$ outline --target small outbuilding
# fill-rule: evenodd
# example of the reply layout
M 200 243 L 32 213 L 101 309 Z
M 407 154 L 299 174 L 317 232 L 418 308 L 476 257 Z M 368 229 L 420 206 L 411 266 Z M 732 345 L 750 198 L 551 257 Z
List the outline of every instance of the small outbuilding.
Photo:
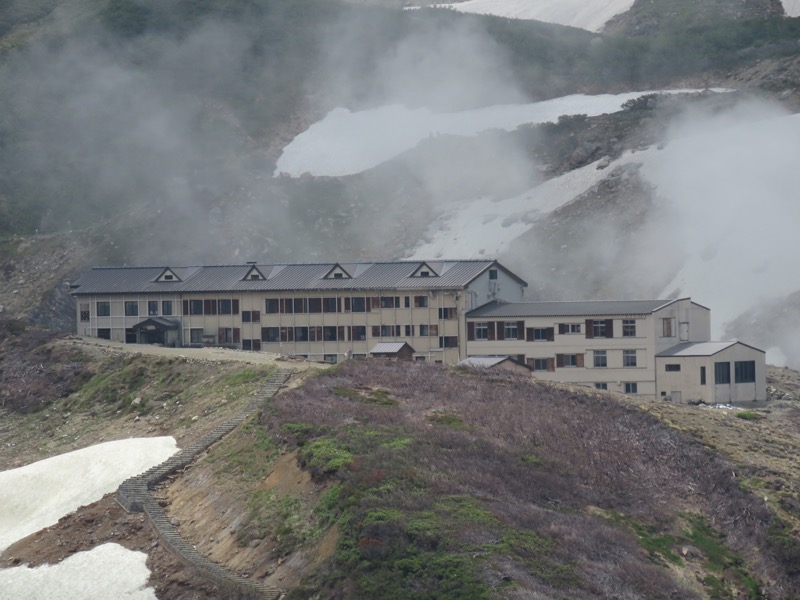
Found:
M 657 397 L 687 402 L 701 401 L 707 404 L 722 404 L 766 400 L 766 363 L 764 351 L 737 341 L 723 342 L 687 342 L 676 345 L 656 355 L 656 383 Z
M 500 369 L 509 371 L 524 375 L 530 375 L 531 371 L 529 367 L 509 356 L 473 356 L 459 362 L 458 366 L 480 369 Z
M 413 361 L 415 349 L 405 342 L 379 342 L 370 350 L 370 356 L 405 361 Z

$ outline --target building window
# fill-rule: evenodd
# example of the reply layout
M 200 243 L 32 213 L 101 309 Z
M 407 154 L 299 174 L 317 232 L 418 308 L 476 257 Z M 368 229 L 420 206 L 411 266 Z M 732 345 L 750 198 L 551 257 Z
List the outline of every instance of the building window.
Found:
M 217 303 L 218 307 L 218 314 L 223 315 L 228 315 L 232 314 L 232 299 L 219 299 Z
M 533 341 L 547 341 L 551 340 L 549 333 L 549 328 L 532 328 L 532 337 Z
M 593 337 L 598 338 L 602 338 L 606 337 L 607 333 L 607 325 L 605 320 L 593 320 L 592 327 Z
M 98 328 L 97 333 L 97 337 L 101 339 L 105 339 L 110 340 L 111 338 L 111 329 L 109 328 Z
M 458 347 L 458 336 L 443 336 L 439 338 L 439 344 L 441 348 L 454 348 Z
M 581 334 L 581 323 L 560 323 L 558 326 L 559 334 Z
M 395 327 L 392 325 L 380 325 L 380 333 L 381 337 L 391 337 L 395 336 Z
M 202 343 L 204 330 L 201 328 L 191 328 L 190 331 L 190 343 L 194 344 L 198 344 Z
M 279 314 L 279 299 L 275 298 L 269 298 L 265 300 L 265 312 L 268 314 Z
M 337 361 L 337 355 L 335 354 L 324 354 L 323 357 L 323 361 L 329 363 L 336 363 Z
M 241 315 L 243 323 L 260 322 L 260 311 L 242 311 Z
M 297 326 L 299 327 L 295 327 L 294 336 L 294 340 L 298 342 L 305 342 L 309 341 L 309 328 L 307 327 Z
M 672 322 L 673 324 L 673 318 L 662 318 L 662 337 L 674 337 Z
M 366 326 L 353 326 L 351 332 L 351 340 L 358 341 L 362 341 L 366 340 Z
M 246 351 L 251 351 L 252 349 L 252 340 L 250 339 L 244 339 L 242 342 L 242 349 Z
M 504 324 L 504 339 L 509 340 L 517 339 L 518 335 L 518 330 L 517 323 L 512 321 L 506 321 Z
M 280 341 L 280 327 L 261 327 L 261 340 L 264 342 L 274 343 Z
M 151 300 L 149 301 L 148 302 L 148 315 L 151 316 L 156 316 L 159 314 L 158 311 L 158 301 L 156 300 Z
M 475 336 L 475 340 L 488 340 L 488 322 L 476 322 L 474 328 Z
M 638 392 L 638 383 L 636 382 L 625 382 L 624 385 L 624 392 L 627 394 L 637 394 Z
M 716 362 L 715 365 L 715 384 L 730 384 L 730 362 Z
M 413 335 L 413 326 L 411 325 L 406 325 L 404 326 L 405 332 L 404 331 L 405 337 L 412 337 Z
M 366 312 L 366 299 L 363 297 L 353 297 L 351 301 L 352 312 Z
M 334 313 L 338 312 L 338 305 L 336 297 L 326 297 L 322 299 L 322 309 L 324 313 Z
M 496 269 L 490 269 L 489 272 L 489 279 L 492 280 L 497 280 L 498 278 L 498 270 Z
M 125 316 L 138 316 L 138 301 L 125 301 L 124 308 L 124 312 Z
M 595 389 L 602 390 L 607 390 L 608 388 L 608 384 L 606 383 L 595 383 L 594 385 Z
M 315 314 L 322 313 L 322 298 L 308 298 L 308 312 Z
M 456 307 L 446 307 L 438 309 L 439 315 L 439 319 L 445 320 L 450 319 L 456 319 Z
M 337 326 L 323 326 L 323 341 L 337 341 L 338 337 L 337 336 Z
M 428 307 L 428 297 L 426 296 L 414 296 L 414 307 L 417 308 L 424 308 Z
M 577 354 L 563 354 L 563 367 L 577 367 Z
M 607 368 L 607 352 L 604 350 L 597 350 L 593 352 L 594 362 L 594 368 Z
M 387 296 L 381 296 L 380 299 L 380 307 L 383 309 L 392 309 L 396 307 L 399 308 L 400 306 L 399 297 Z
M 173 316 L 173 305 L 172 301 L 168 300 L 164 300 L 162 303 L 162 315 L 167 316 Z
M 307 313 L 307 305 L 306 298 L 296 298 L 292 300 L 293 304 L 293 312 L 297 314 Z
M 706 385 L 706 367 L 701 365 L 700 370 L 700 385 Z
M 429 325 L 425 324 L 421 324 L 420 326 L 419 324 L 419 336 L 424 337 L 428 336 L 429 334 Z
M 189 306 L 189 311 L 188 311 L 190 315 L 203 315 L 203 300 L 190 300 L 188 304 Z
M 88 322 L 90 319 L 90 303 L 81 303 L 80 306 L 80 322 Z
M 234 344 L 238 344 L 240 341 L 240 328 L 218 328 L 218 343 Z
M 636 321 L 632 319 L 626 319 L 622 321 L 622 337 L 636 337 Z
M 97 317 L 104 317 L 110 316 L 110 301 L 98 301 L 96 304 Z
M 532 362 L 532 366 L 534 371 L 549 371 L 549 362 L 547 358 L 534 358 Z
M 623 367 L 637 367 L 637 354 L 636 350 L 623 350 Z
M 756 379 L 755 361 L 736 361 L 734 365 L 735 383 L 753 383 Z
M 681 365 L 679 364 L 666 364 L 665 367 L 665 371 L 668 372 L 680 372 L 681 370 Z
M 404 307 L 406 308 L 410 308 L 410 296 L 405 296 L 404 299 Z

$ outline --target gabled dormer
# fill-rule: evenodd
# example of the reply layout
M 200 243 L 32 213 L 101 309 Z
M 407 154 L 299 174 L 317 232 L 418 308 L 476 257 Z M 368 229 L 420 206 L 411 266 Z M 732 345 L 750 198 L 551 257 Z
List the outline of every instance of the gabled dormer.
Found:
M 266 277 L 262 273 L 255 264 L 251 264 L 243 280 L 244 281 L 265 281 Z
M 423 262 L 417 267 L 411 275 L 411 277 L 418 277 L 422 278 L 433 277 L 439 277 L 438 273 L 427 264 Z
M 175 273 L 171 268 L 165 268 L 155 281 L 160 282 L 180 282 L 181 280 Z
M 327 274 L 324 277 L 324 279 L 352 279 L 351 275 L 340 265 L 337 263 L 333 268 L 329 270 Z

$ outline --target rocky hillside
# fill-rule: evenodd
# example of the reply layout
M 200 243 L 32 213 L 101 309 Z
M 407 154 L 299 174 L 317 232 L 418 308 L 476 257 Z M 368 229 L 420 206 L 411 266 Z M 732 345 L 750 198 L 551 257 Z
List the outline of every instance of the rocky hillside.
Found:
M 648 402 L 577 388 L 543 384 L 504 375 L 428 366 L 367 361 L 330 368 L 270 401 L 262 420 L 243 425 L 156 493 L 173 521 L 197 550 L 234 572 L 287 590 L 289 598 L 323 597 L 382 598 L 410 588 L 420 597 L 460 598 L 559 597 L 591 599 L 646 592 L 651 598 L 794 598 L 800 591 L 797 572 L 800 477 L 791 450 L 800 440 L 797 408 L 800 374 L 786 369 L 770 371 L 771 399 L 739 411 Z M 268 371 L 236 363 L 115 353 L 85 345 L 43 345 L 36 332 L 14 332 L 19 355 L 32 365 L 47 351 L 53 364 L 71 365 L 79 352 L 87 376 L 74 389 L 25 415 L 5 409 L 1 421 L 6 442 L 0 449 L 0 466 L 126 435 L 176 435 L 183 447 L 238 409 Z M 158 598 L 218 598 L 217 589 L 166 552 L 141 517 L 124 513 L 109 497 L 10 547 L 0 560 L 3 566 L 52 562 L 110 540 L 146 552 Z

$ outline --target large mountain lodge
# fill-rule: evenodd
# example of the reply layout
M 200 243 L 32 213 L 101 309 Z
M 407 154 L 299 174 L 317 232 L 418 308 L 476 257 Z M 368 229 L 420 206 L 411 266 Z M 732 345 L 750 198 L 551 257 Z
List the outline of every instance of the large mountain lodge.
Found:
M 710 342 L 710 310 L 688 299 L 641 301 L 523 302 L 526 282 L 494 260 L 464 260 L 260 265 L 256 264 L 184 267 L 120 267 L 91 269 L 71 286 L 76 298 L 77 334 L 129 343 L 161 344 L 174 347 L 216 345 L 251 351 L 267 351 L 333 363 L 346 358 L 367 357 L 380 343 L 381 355 L 396 344 L 405 358 L 454 365 L 467 358 L 507 356 L 539 378 L 581 384 L 651 397 L 722 402 L 765 399 L 765 353 L 740 342 Z

